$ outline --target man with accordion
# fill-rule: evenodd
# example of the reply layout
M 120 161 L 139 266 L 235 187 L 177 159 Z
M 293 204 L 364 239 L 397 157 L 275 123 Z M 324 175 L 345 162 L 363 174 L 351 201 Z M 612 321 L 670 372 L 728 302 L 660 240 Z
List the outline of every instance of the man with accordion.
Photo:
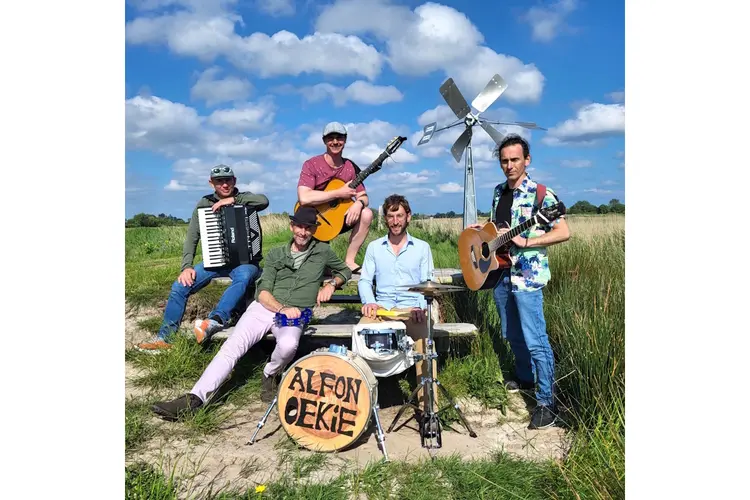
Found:
M 268 207 L 269 201 L 265 195 L 239 191 L 236 187 L 236 178 L 231 166 L 219 165 L 211 169 L 209 183 L 216 191 L 200 198 L 191 217 L 184 245 L 181 272 L 171 289 L 164 314 L 164 319 L 156 338 L 152 341 L 139 344 L 137 349 L 149 351 L 170 348 L 169 337 L 179 328 L 184 314 L 188 297 L 206 286 L 216 277 L 230 277 L 232 282 L 206 320 L 197 320 L 194 329 L 197 341 L 201 342 L 212 334 L 224 328 L 230 319 L 232 311 L 245 296 L 247 288 L 260 275 L 261 243 L 258 213 Z M 203 261 L 193 266 L 197 245 L 202 240 Z M 236 258 L 237 250 L 242 250 L 244 258 Z M 231 233 L 232 246 L 228 244 L 229 239 L 224 235 Z M 243 217 L 234 217 L 240 211 Z M 232 225 L 226 222 L 231 217 Z

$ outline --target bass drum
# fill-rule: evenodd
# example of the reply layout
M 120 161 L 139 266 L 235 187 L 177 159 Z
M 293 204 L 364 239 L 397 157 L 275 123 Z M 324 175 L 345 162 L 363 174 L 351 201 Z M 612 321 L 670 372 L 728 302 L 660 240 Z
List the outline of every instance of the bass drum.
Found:
M 280 421 L 286 433 L 299 445 L 312 451 L 329 452 L 343 449 L 355 443 L 367 428 L 378 397 L 377 389 L 378 381 L 364 359 L 340 346 L 332 346 L 330 350 L 326 348 L 319 349 L 293 363 L 282 377 L 278 391 L 278 408 Z

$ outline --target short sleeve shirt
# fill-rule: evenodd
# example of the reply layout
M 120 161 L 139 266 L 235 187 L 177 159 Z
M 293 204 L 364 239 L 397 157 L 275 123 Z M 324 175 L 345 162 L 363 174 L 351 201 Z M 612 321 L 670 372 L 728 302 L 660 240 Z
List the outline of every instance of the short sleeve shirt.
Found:
M 343 165 L 338 168 L 332 168 L 325 159 L 324 154 L 313 157 L 304 162 L 300 175 L 298 183 L 298 187 L 303 186 L 308 187 L 314 190 L 320 190 L 324 189 L 328 182 L 335 178 L 339 179 L 345 182 L 351 182 L 356 176 L 354 166 L 350 160 L 346 159 Z M 365 192 L 364 184 L 360 184 L 356 189 L 357 193 Z
M 511 244 L 510 249 L 511 264 L 510 277 L 513 291 L 532 291 L 541 289 L 547 284 L 551 277 L 546 247 L 530 248 L 520 248 Z M 522 181 L 521 185 L 512 191 L 512 203 L 510 211 L 510 226 L 515 227 L 531 218 L 534 204 L 536 200 L 537 184 L 527 173 L 527 178 Z M 537 224 L 520 234 L 525 238 L 540 236 L 551 230 L 556 221 L 552 221 L 550 224 Z M 502 194 L 507 188 L 507 182 L 503 182 L 495 187 L 491 214 L 497 213 Z M 548 187 L 541 208 L 547 208 L 556 204 L 559 200 L 553 190 Z

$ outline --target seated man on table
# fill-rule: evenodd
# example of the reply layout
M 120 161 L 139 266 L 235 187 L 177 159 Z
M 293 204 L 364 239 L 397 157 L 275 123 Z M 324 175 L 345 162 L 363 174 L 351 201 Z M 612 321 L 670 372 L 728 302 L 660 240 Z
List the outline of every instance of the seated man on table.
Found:
M 210 393 L 214 392 L 229 375 L 241 357 L 271 330 L 277 345 L 263 371 L 261 401 L 268 403 L 274 398 L 274 379 L 295 356 L 303 326 L 279 326 L 274 323 L 276 313 L 281 313 L 290 319 L 301 318 L 303 308 L 311 308 L 317 304 L 329 301 L 335 289 L 347 282 L 351 277 L 351 270 L 333 251 L 329 245 L 312 239 L 317 213 L 313 207 L 301 206 L 290 219 L 290 228 L 293 234 L 292 240 L 284 246 L 271 249 L 266 257 L 263 272 L 257 286 L 256 300 L 249 305 L 227 340 L 205 370 L 190 392 L 172 401 L 156 403 L 151 409 L 157 414 L 171 420 L 177 419 L 180 413 L 194 411 L 205 404 Z M 320 287 L 326 269 L 330 270 L 335 276 Z
M 397 287 L 417 284 L 432 279 L 434 267 L 431 249 L 428 243 L 410 235 L 407 230 L 411 217 L 411 211 L 409 203 L 404 196 L 394 194 L 385 199 L 382 207 L 388 229 L 388 234 L 371 242 L 367 247 L 358 284 L 358 289 L 363 305 L 361 309 L 363 316 L 359 323 L 376 322 L 378 309 L 403 312 L 410 317 L 404 321 L 410 337 L 415 340 L 415 347 L 418 352 L 425 353 L 427 333 L 426 312 L 427 303 L 423 295 L 415 292 L 407 292 Z M 429 373 L 425 368 L 424 361 L 417 364 L 417 380 Z M 373 293 L 373 278 L 376 283 L 376 297 Z

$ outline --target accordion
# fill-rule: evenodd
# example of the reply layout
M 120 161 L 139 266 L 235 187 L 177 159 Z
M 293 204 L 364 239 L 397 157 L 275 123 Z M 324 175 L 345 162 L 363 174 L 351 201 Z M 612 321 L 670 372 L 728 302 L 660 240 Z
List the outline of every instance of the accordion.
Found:
M 223 206 L 218 212 L 212 212 L 210 207 L 198 209 L 198 217 L 204 268 L 214 268 L 226 266 L 236 267 L 238 265 L 261 261 L 262 235 L 259 217 L 256 211 L 244 205 Z

